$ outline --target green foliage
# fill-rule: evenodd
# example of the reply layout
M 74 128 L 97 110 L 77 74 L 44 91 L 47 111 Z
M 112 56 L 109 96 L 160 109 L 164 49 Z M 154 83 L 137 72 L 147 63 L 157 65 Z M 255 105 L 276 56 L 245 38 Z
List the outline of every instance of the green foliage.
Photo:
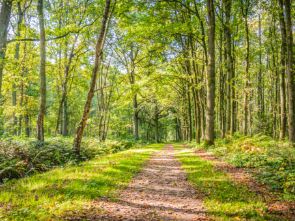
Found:
M 284 193 L 284 197 L 287 199 L 295 199 L 295 148 L 287 142 L 274 140 L 268 136 L 262 135 L 258 135 L 251 137 L 236 135 L 232 138 L 222 139 L 217 140 L 214 146 L 207 148 L 217 155 L 223 157 L 225 160 L 238 167 L 252 168 L 255 172 L 255 175 L 259 181 L 268 185 L 273 189 Z
M 63 166 L 67 164 L 74 164 L 79 163 L 72 149 L 72 139 L 66 138 L 49 138 L 43 143 L 35 141 L 18 139 L 20 141 L 4 140 L 0 142 L 0 182 L 10 179 L 23 177 L 29 175 L 39 172 L 43 172 L 58 166 Z M 131 148 L 135 143 L 128 141 L 107 141 L 103 143 L 99 142 L 97 139 L 89 138 L 83 142 L 83 147 L 81 153 L 81 160 L 88 160 L 100 155 L 114 153 Z

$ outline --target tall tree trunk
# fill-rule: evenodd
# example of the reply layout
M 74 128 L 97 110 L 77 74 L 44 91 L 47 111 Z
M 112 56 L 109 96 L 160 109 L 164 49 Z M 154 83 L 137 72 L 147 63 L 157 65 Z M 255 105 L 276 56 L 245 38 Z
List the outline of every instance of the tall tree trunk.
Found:
M 243 131 L 244 135 L 247 135 L 248 131 L 249 117 L 249 103 L 250 91 L 249 93 L 250 87 L 249 89 L 250 83 L 249 69 L 250 67 L 250 50 L 249 33 L 248 18 L 248 14 L 249 0 L 246 0 L 246 5 L 242 5 L 242 12 L 244 19 L 245 30 L 246 36 L 246 59 L 245 80 L 246 80 L 245 84 L 244 103 L 244 116 Z
M 289 141 L 293 143 L 295 142 L 295 106 L 294 101 L 295 97 L 295 89 L 294 74 L 293 59 L 294 61 L 293 54 L 293 38 L 292 27 L 293 29 L 292 23 L 291 6 L 291 2 L 290 0 L 286 0 L 284 1 L 285 5 L 285 9 L 286 27 L 286 33 L 287 53 L 286 68 L 286 72 L 288 83 L 288 104 L 289 102 L 288 111 L 288 127 Z
M 232 73 L 232 79 L 231 84 L 232 88 L 232 106 L 231 115 L 232 113 L 231 120 L 231 129 L 230 133 L 233 135 L 236 132 L 237 128 L 237 114 L 238 116 L 237 109 L 236 93 L 235 88 L 235 58 L 234 60 L 235 54 L 235 48 L 234 39 L 232 38 Z
M 37 6 L 39 22 L 40 36 L 40 68 L 39 72 L 40 84 L 40 101 L 39 112 L 37 122 L 37 139 L 40 141 L 44 141 L 44 120 L 46 109 L 46 73 L 45 71 L 46 53 L 45 30 L 44 23 L 43 1 L 44 0 L 38 0 L 38 4 Z
M 154 122 L 155 124 L 155 140 L 158 144 L 160 141 L 159 126 L 159 113 L 158 106 L 156 103 L 155 110 Z
M 258 112 L 258 119 L 261 120 L 263 120 L 262 119 L 264 112 L 263 93 L 263 85 L 262 80 L 263 82 L 262 75 L 262 37 L 261 20 L 261 15 L 259 14 L 259 51 L 259 69 L 257 79 L 258 84 L 257 87 L 257 94 Z M 261 121 L 260 124 L 262 123 Z
M 287 49 L 286 34 L 286 28 L 284 16 L 283 5 L 283 0 L 279 0 L 280 11 L 279 12 L 280 27 L 281 35 L 281 58 L 280 63 L 281 61 L 280 72 L 280 122 L 280 139 L 281 139 L 285 138 L 286 134 L 287 121 L 286 110 L 286 82 L 285 76 L 286 68 L 286 53 Z
M 17 2 L 18 13 L 17 14 L 17 26 L 16 37 L 20 37 L 21 26 L 23 19 L 23 13 L 21 7 L 21 3 L 19 2 Z M 12 107 L 13 105 L 16 109 L 17 101 L 17 95 L 15 82 L 13 82 L 12 89 Z M 14 135 L 17 135 L 18 131 L 17 129 L 17 125 L 18 121 L 16 115 L 15 116 L 15 111 L 14 109 L 13 116 L 13 123 L 14 129 L 13 127 Z M 19 61 L 19 60 L 20 42 L 17 42 L 16 45 L 15 49 L 15 53 L 14 57 L 17 62 Z
M 199 102 L 197 93 L 198 93 L 196 88 L 198 83 L 198 72 L 199 70 L 197 65 L 195 61 L 195 49 L 193 43 L 191 39 L 191 46 L 192 62 L 192 66 L 194 75 L 192 79 L 192 86 L 193 84 L 192 90 L 193 98 L 194 110 L 194 114 L 195 122 L 194 120 L 195 126 L 195 135 L 196 143 L 200 143 L 201 135 L 201 113 L 200 102 Z
M 195 134 L 196 143 L 200 143 L 201 133 L 200 115 L 200 111 L 198 102 L 197 101 L 197 93 L 195 88 L 193 86 L 192 91 L 193 96 L 194 112 L 194 116 L 195 120 L 194 123 L 195 129 L 195 133 L 196 135 Z
M 213 0 L 207 0 L 208 20 L 208 26 L 209 24 L 208 33 L 208 56 L 207 79 L 207 100 L 206 121 L 206 133 L 205 138 L 208 145 L 210 145 L 214 144 L 214 121 L 215 89 L 215 17 Z
M 12 0 L 4 0 L 0 3 L 2 3 L 2 5 L 0 13 L 0 98 L 1 100 L 2 88 L 2 82 L 3 76 L 4 62 L 6 50 L 7 39 L 8 29 L 10 18 L 12 6 Z
M 187 97 L 188 101 L 187 106 L 188 104 L 187 108 L 188 114 L 188 140 L 191 141 L 192 141 L 193 134 L 192 125 L 193 127 L 192 118 L 191 103 L 191 101 L 190 88 L 188 84 L 187 91 Z
M 24 116 L 23 113 L 24 109 L 27 113 L 28 112 L 26 109 L 28 103 L 28 99 L 26 95 L 28 90 L 26 86 L 25 85 L 25 77 L 27 73 L 27 68 L 25 64 L 26 57 L 27 53 L 27 44 L 26 41 L 23 45 L 23 56 L 21 64 L 21 71 L 20 90 L 20 99 L 19 104 L 22 109 L 19 119 L 18 130 L 18 135 L 21 136 L 22 134 L 23 129 L 22 126 Z M 29 134 L 28 137 L 30 136 Z
M 134 49 L 132 44 L 131 49 L 130 55 L 131 63 L 130 80 L 131 87 L 133 94 L 132 103 L 133 101 L 133 136 L 135 140 L 138 140 L 139 138 L 139 114 L 137 98 L 137 93 L 133 88 L 135 84 L 136 79 L 135 78 L 135 67 Z
M 223 69 L 223 55 L 225 55 L 225 60 L 226 58 L 226 54 L 224 54 L 223 43 L 224 36 L 223 35 L 223 27 L 220 27 L 219 34 L 219 79 L 219 122 L 220 128 L 221 138 L 224 138 L 225 137 L 226 129 L 227 115 L 226 114 L 228 110 L 226 109 L 225 108 L 225 83 L 226 82 L 225 75 Z M 223 17 L 222 15 L 222 19 L 223 21 Z
M 232 1 L 230 0 L 224 0 L 225 16 L 225 46 L 226 62 L 227 82 L 227 105 L 226 110 L 227 108 L 226 127 L 226 133 L 232 133 L 232 120 L 233 102 L 233 81 L 232 83 L 233 75 L 233 66 L 232 47 L 231 42 L 232 42 L 230 22 L 231 16 L 231 11 Z
M 101 25 L 101 28 L 96 45 L 95 58 L 95 62 L 90 83 L 90 87 L 88 93 L 86 102 L 84 108 L 83 114 L 80 122 L 77 128 L 74 141 L 73 148 L 75 152 L 79 157 L 80 154 L 80 148 L 84 130 L 86 126 L 86 124 L 90 110 L 92 101 L 94 94 L 98 71 L 101 64 L 102 58 L 103 49 L 105 41 L 105 37 L 107 32 L 107 28 L 110 15 L 110 8 L 111 0 L 106 0 L 105 5 L 104 13 Z

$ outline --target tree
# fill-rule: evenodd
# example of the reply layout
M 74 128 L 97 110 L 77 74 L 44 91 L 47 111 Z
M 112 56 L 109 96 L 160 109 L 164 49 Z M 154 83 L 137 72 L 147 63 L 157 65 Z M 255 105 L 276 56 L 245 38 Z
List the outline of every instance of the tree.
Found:
M 280 139 L 284 139 L 285 138 L 287 122 L 286 111 L 286 90 L 285 81 L 286 61 L 286 50 L 287 52 L 286 45 L 286 28 L 284 16 L 283 5 L 283 0 L 279 0 L 279 19 L 280 23 L 281 39 L 281 57 L 280 76 Z
M 37 139 L 40 141 L 44 141 L 44 119 L 46 111 L 46 71 L 45 67 L 46 63 L 46 51 L 45 30 L 44 19 L 43 4 L 43 0 L 38 0 L 38 4 L 37 6 L 39 22 L 40 36 L 40 68 L 39 72 L 40 84 L 40 101 L 39 112 L 37 122 Z
M 12 7 L 12 0 L 3 0 L 2 3 L 2 5 L 0 13 L 0 99 L 1 97 L 2 87 L 3 71 L 5 62 L 4 62 L 6 50 L 7 39 L 8 29 L 10 18 Z
M 110 17 L 110 10 L 111 0 L 106 0 L 104 12 L 101 24 L 101 29 L 97 40 L 95 54 L 95 61 L 93 69 L 88 93 L 86 102 L 84 106 L 84 109 L 82 117 L 80 122 L 78 125 L 76 132 L 74 141 L 73 148 L 75 152 L 79 157 L 80 153 L 80 148 L 84 130 L 85 129 L 92 101 L 95 91 L 95 87 L 99 68 L 101 64 L 102 58 L 103 49 L 107 32 L 108 24 Z
M 207 99 L 206 120 L 206 133 L 205 138 L 208 145 L 212 145 L 214 142 L 214 108 L 215 104 L 214 99 L 215 101 L 215 18 L 214 5 L 213 0 L 207 0 L 208 20 L 208 56 L 207 79 Z
M 293 38 L 291 10 L 291 1 L 289 0 L 285 0 L 284 3 L 285 12 L 286 28 L 286 38 L 287 52 L 286 69 L 286 73 L 288 81 L 287 80 L 288 90 L 288 127 L 289 139 L 293 144 L 295 141 L 295 81 L 294 83 L 295 78 L 294 65 L 293 60 L 294 62 L 293 53 Z
M 245 2 L 244 3 L 243 0 L 241 2 L 241 7 L 242 15 L 244 20 L 246 43 L 246 53 L 245 60 L 246 64 L 245 69 L 245 84 L 244 103 L 244 114 L 243 131 L 244 135 L 247 135 L 248 133 L 249 121 L 249 108 L 250 84 L 250 78 L 249 74 L 250 64 L 250 48 L 249 29 L 248 20 L 249 8 L 250 4 L 249 0 L 245 0 Z

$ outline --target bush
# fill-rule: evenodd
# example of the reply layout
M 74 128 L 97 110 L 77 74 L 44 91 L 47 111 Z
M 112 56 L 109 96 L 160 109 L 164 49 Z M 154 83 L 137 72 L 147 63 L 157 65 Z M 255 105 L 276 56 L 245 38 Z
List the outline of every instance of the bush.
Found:
M 125 141 L 112 141 L 100 142 L 96 139 L 92 138 L 87 138 L 83 141 L 81 151 L 81 158 L 77 159 L 72 149 L 72 139 L 64 138 L 50 138 L 43 143 L 37 141 L 23 140 L 16 141 L 10 140 L 4 140 L 0 141 L 0 183 L 11 179 L 24 177 L 39 172 L 47 171 L 58 166 L 63 166 L 67 164 L 74 164 L 78 163 L 82 160 L 83 161 L 88 160 L 100 155 L 114 153 L 131 148 L 134 144 L 133 142 Z

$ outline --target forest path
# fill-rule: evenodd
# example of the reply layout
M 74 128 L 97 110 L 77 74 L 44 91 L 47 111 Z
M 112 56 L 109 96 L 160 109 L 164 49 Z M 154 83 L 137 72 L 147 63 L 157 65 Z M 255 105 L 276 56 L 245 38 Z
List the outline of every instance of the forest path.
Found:
M 120 193 L 117 201 L 113 202 L 106 200 L 105 201 L 99 200 L 97 207 L 98 206 L 102 208 L 102 214 L 96 215 L 92 220 L 111 220 L 115 221 L 122 220 L 210 220 L 206 216 L 202 201 L 192 186 L 188 183 L 186 174 L 181 168 L 181 164 L 175 157 L 175 151 L 171 145 L 168 145 L 162 150 L 155 154 L 147 163 L 143 169 L 132 181 L 127 188 Z

